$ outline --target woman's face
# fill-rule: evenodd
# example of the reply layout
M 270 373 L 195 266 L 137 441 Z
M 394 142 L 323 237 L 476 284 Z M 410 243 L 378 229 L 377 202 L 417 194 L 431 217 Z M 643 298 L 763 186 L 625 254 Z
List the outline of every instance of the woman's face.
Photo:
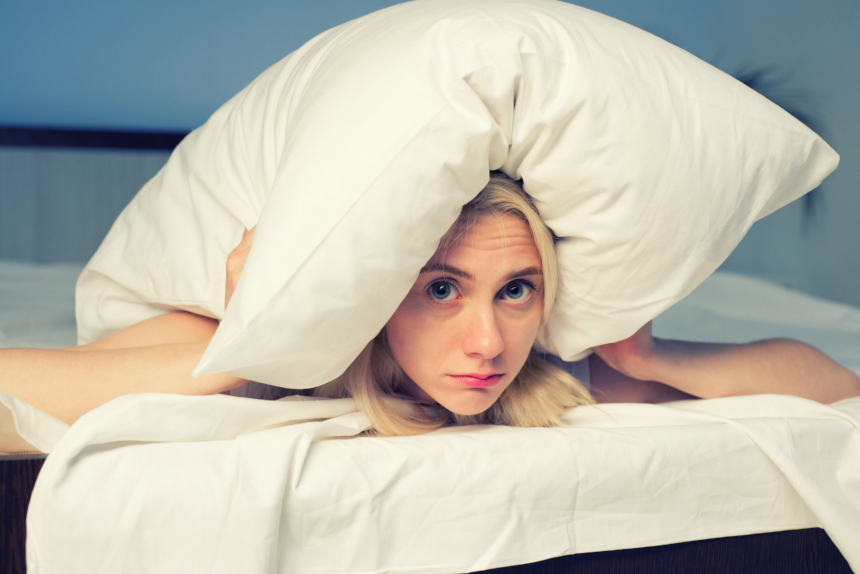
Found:
M 468 415 L 483 412 L 493 404 L 516 376 L 527 358 L 540 326 L 543 308 L 543 282 L 540 257 L 527 224 L 516 216 L 481 216 L 445 253 L 437 253 L 423 269 L 411 290 L 387 324 L 387 335 L 392 353 L 409 378 L 404 392 L 416 397 L 436 402 L 454 413 Z

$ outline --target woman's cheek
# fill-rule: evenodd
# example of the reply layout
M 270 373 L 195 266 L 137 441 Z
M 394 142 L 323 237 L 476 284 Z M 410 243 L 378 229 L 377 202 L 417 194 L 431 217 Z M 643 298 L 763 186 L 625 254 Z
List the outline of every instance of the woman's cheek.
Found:
M 520 311 L 514 316 L 510 317 L 507 331 L 509 336 L 508 341 L 517 348 L 519 354 L 528 354 L 531 350 L 540 328 L 543 312 L 543 301 L 542 297 L 536 297 L 526 305 L 529 307 Z
M 390 349 L 401 367 L 408 371 L 421 354 L 427 338 L 427 330 L 428 316 L 421 301 L 416 301 L 414 296 L 410 295 L 401 304 L 386 326 Z

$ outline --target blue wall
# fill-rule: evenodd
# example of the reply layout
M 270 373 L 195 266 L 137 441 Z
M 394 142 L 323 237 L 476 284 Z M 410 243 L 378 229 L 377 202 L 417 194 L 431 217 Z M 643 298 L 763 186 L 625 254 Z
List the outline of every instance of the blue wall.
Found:
M 220 105 L 266 68 L 318 33 L 343 22 L 395 3 L 388 0 L 81 0 L 7 0 L 0 3 L 0 125 L 100 128 L 189 130 L 201 124 Z M 761 0 L 586 0 L 580 4 L 651 31 L 732 73 L 747 66 L 774 66 L 790 91 L 804 95 L 825 124 L 827 139 L 842 156 L 841 166 L 823 188 L 823 210 L 804 235 L 801 231 L 801 208 L 794 204 L 759 223 L 727 262 L 726 268 L 765 276 L 825 297 L 860 305 L 860 192 L 860 65 L 860 4 L 855 0 L 784 0 L 778 3 Z
M 202 123 L 216 108 L 254 78 L 257 74 L 316 34 L 336 24 L 392 3 L 381 0 L 315 0 L 311 2 L 288 2 L 269 0 L 136 0 L 128 1 L 94 0 L 70 2 L 59 0 L 0 2 L 0 124 L 97 127 L 190 129 Z
M 786 95 L 804 101 L 820 119 L 824 128 L 822 134 L 841 156 L 840 166 L 825 182 L 821 189 L 821 210 L 804 234 L 800 231 L 798 207 L 794 204 L 761 221 L 737 251 L 730 257 L 729 266 L 745 273 L 766 274 L 814 294 L 860 306 L 860 105 L 860 3 L 856 0 L 781 0 L 778 4 L 761 0 L 718 0 L 713 11 L 712 41 L 718 64 L 727 70 L 753 65 L 774 65 Z
M 68 2 L 63 0 L 0 1 L 0 125 L 108 128 L 191 129 L 201 124 L 219 106 L 269 66 L 323 30 L 397 2 L 387 0 L 87 0 Z M 699 54 L 707 49 L 711 1 L 662 0 L 645 3 L 637 0 L 593 0 L 583 5 L 635 24 Z

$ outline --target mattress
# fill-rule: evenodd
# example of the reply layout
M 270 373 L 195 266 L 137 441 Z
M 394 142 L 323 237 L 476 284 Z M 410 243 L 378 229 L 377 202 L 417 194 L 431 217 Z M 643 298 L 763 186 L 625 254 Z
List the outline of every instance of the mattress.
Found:
M 0 400 L 15 417 L 23 437 L 50 453 L 33 492 L 28 517 L 27 562 L 31 573 L 65 572 L 69 563 L 91 572 L 463 572 L 531 562 L 566 554 L 642 547 L 727 536 L 816 527 L 824 528 L 856 572 L 860 567 L 856 538 L 860 525 L 860 398 L 824 405 L 791 396 L 765 395 L 670 403 L 665 405 L 609 404 L 570 410 L 562 428 L 534 429 L 477 426 L 443 429 L 420 437 L 374 438 L 359 436 L 367 422 L 350 400 L 290 399 L 271 402 L 228 396 L 190 397 L 159 394 L 124 396 L 85 415 L 70 428 L 10 396 L 0 394 Z M 717 273 L 699 289 L 654 322 L 657 336 L 705 340 L 741 341 L 787 335 L 812 343 L 855 371 L 860 373 L 860 310 L 819 300 L 753 278 Z M 28 338 L 51 325 L 47 318 L 30 323 Z M 57 273 L 51 283 L 73 285 L 72 274 Z M 9 341 L 17 340 L 5 324 L 5 304 L 0 327 Z M 25 315 L 7 312 L 20 325 Z

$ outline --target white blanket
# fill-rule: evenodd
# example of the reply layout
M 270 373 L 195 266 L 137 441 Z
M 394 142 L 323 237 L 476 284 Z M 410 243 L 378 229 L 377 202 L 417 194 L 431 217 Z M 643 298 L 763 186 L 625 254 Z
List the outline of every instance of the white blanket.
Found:
M 554 429 L 452 428 L 420 437 L 319 441 L 323 437 L 352 436 L 366 423 L 349 400 L 261 401 L 223 396 L 192 398 L 166 394 L 123 397 L 85 416 L 68 431 L 45 462 L 33 494 L 28 519 L 27 563 L 30 574 L 65 572 L 72 563 L 78 571 L 96 573 L 416 572 L 454 573 L 535 561 L 564 554 L 654 545 L 725 536 L 823 526 L 855 570 L 860 566 L 856 537 L 860 523 L 860 398 L 826 406 L 794 397 L 769 395 L 655 405 L 612 405 L 576 409 L 566 418 L 570 427 Z
M 122 397 L 86 415 L 68 430 L 13 397 L 0 394 L 0 401 L 14 414 L 21 435 L 42 450 L 51 451 L 33 492 L 28 519 L 28 570 L 32 574 L 75 571 L 98 572 L 461 572 L 534 561 L 564 554 L 629 548 L 727 536 L 823 526 L 855 570 L 860 572 L 860 552 L 856 543 L 860 519 L 860 398 L 826 406 L 794 397 L 767 395 L 655 405 L 606 405 L 571 410 L 564 429 L 521 429 L 482 427 L 449 428 L 421 437 L 319 440 L 357 435 L 366 423 L 351 401 L 293 400 L 266 402 L 226 396 L 196 397 L 145 395 Z M 770 336 L 793 336 L 816 345 L 848 367 L 860 372 L 860 310 L 819 300 L 745 277 L 718 274 L 654 323 L 657 335 L 705 340 L 749 340 Z

